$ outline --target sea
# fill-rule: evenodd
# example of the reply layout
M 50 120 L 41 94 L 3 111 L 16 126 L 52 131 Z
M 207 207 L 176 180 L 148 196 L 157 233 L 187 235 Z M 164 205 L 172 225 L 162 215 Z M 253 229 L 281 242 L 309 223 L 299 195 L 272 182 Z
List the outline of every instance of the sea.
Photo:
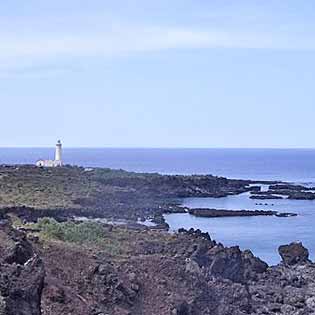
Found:
M 63 155 L 65 163 L 87 167 L 105 167 L 140 172 L 157 172 L 163 174 L 209 174 L 238 179 L 265 180 L 278 180 L 315 187 L 315 150 L 309 149 L 137 149 L 105 148 L 64 148 Z M 262 202 L 249 199 L 249 194 L 245 193 L 237 196 L 230 196 L 223 198 L 188 198 L 181 200 L 182 205 L 193 208 L 198 207 L 237 210 L 273 210 L 281 212 L 294 212 L 299 216 L 286 218 L 270 217 L 197 218 L 188 214 L 171 214 L 165 216 L 172 232 L 180 228 L 198 228 L 205 232 L 209 232 L 211 237 L 227 246 L 239 245 L 241 249 L 249 249 L 256 255 L 271 265 L 279 263 L 280 258 L 277 252 L 278 246 L 299 240 L 309 249 L 311 258 L 315 260 L 315 201 L 297 200 L 266 200 Z M 54 148 L 0 148 L 0 164 L 33 164 L 39 159 L 54 158 Z

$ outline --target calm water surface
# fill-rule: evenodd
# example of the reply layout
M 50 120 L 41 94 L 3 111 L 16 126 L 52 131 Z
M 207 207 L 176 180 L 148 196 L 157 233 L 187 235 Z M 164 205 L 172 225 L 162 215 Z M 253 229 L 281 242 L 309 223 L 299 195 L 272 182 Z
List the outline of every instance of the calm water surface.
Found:
M 192 216 L 188 214 L 177 214 L 167 215 L 166 219 L 172 230 L 176 230 L 181 227 L 189 228 L 191 227 L 198 228 L 205 232 L 209 232 L 212 238 L 217 240 L 228 246 L 238 245 L 243 249 L 251 249 L 256 256 L 258 256 L 270 264 L 277 264 L 280 260 L 277 251 L 278 246 L 289 243 L 293 241 L 302 241 L 305 246 L 310 250 L 312 258 L 315 258 L 315 235 L 314 231 L 315 223 L 315 201 L 291 200 L 270 200 L 256 201 L 248 198 L 250 194 L 246 193 L 238 196 L 230 196 L 223 198 L 189 198 L 184 200 L 183 205 L 192 208 L 211 208 L 237 210 L 250 210 L 254 209 L 261 210 L 273 210 L 281 212 L 293 212 L 299 215 L 296 217 L 280 218 L 272 216 L 252 217 L 210 218 L 200 218 Z M 255 205 L 262 202 L 269 205 Z
M 315 186 L 315 150 L 257 149 L 85 149 L 65 148 L 64 153 L 64 159 L 66 163 L 90 167 L 100 167 L 121 168 L 126 170 L 142 172 L 159 172 L 165 174 L 210 174 L 242 179 L 280 180 L 306 184 Z M 210 233 L 213 238 L 227 245 L 240 245 L 242 249 L 248 248 L 272 265 L 278 262 L 277 247 L 282 244 L 297 240 L 302 241 L 309 248 L 313 258 L 315 253 L 315 201 L 299 201 L 281 200 L 263 201 L 263 203 L 268 202 L 269 206 L 257 206 L 255 201 L 249 199 L 247 194 L 217 199 L 209 198 L 188 199 L 184 200 L 184 205 L 191 207 L 210 207 L 222 209 L 269 209 L 299 213 L 298 217 L 286 218 L 266 217 L 234 218 L 198 218 L 185 214 L 167 215 L 167 221 L 173 230 L 183 227 L 187 228 L 194 227 Z M 33 164 L 38 158 L 54 158 L 54 148 L 0 148 L 0 164 Z

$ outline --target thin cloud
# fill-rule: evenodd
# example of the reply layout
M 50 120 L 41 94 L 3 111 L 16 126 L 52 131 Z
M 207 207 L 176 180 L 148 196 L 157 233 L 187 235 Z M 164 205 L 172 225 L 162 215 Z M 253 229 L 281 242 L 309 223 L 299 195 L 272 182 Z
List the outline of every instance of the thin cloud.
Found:
M 121 56 L 132 54 L 155 52 L 170 50 L 201 49 L 217 48 L 236 49 L 263 49 L 286 50 L 315 50 L 315 44 L 306 38 L 296 36 L 287 32 L 276 32 L 270 33 L 227 30 L 182 28 L 170 27 L 127 27 L 117 26 L 100 32 L 95 32 L 91 31 L 79 34 L 74 32 L 68 33 L 23 34 L 23 37 L 0 35 L 0 62 L 4 64 L 6 69 L 30 62 L 34 64 L 62 58 Z
M 199 48 L 207 46 L 209 42 L 209 34 L 206 32 L 183 29 L 161 28 L 142 28 L 132 29 L 128 28 L 124 29 L 120 28 L 116 30 L 98 33 L 84 34 L 56 34 L 37 36 L 23 36 L 23 38 L 2 37 L 0 45 L 0 58 L 37 57 L 51 57 L 67 55 L 74 56 L 112 55 L 137 52 L 158 51 L 167 49 L 186 48 Z

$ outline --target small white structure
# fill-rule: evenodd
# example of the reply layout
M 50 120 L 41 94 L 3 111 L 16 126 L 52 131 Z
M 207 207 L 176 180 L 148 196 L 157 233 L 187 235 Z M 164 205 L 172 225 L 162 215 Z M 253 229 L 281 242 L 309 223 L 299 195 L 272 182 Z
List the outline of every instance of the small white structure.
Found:
M 39 160 L 36 162 L 36 166 L 41 167 L 60 167 L 63 165 L 62 158 L 62 144 L 60 140 L 59 139 L 56 145 L 55 158 L 55 160 Z
M 60 140 L 59 139 L 56 145 L 55 156 L 55 162 L 59 162 L 61 166 L 62 164 L 62 145 Z

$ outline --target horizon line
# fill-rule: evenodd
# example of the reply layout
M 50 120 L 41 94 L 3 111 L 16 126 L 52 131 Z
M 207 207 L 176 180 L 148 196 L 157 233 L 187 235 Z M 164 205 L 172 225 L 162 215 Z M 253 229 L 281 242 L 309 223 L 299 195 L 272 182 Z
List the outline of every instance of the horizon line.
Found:
M 208 149 L 231 149 L 252 150 L 315 150 L 315 147 L 188 147 L 190 146 L 184 147 L 176 147 L 166 146 L 156 147 L 134 146 L 63 146 L 63 149 L 139 149 L 143 150 L 148 149 L 172 149 L 177 150 L 177 149 L 181 150 Z M 55 144 L 54 146 L 0 146 L 0 149 L 50 149 L 55 148 Z

